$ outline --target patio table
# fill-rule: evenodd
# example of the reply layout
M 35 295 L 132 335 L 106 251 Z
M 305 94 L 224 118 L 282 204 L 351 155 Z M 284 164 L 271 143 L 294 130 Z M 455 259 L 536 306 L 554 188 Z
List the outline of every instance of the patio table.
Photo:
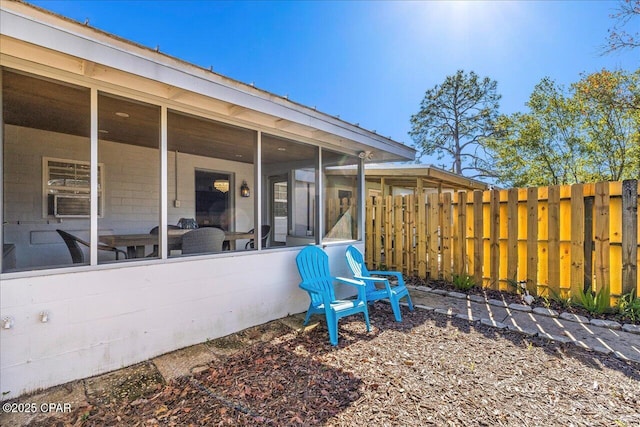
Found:
M 113 247 L 127 247 L 127 258 L 145 258 L 145 246 L 154 245 L 158 245 L 158 235 L 145 233 L 139 234 L 117 234 L 99 235 L 100 242 Z M 173 245 L 181 245 L 182 235 L 193 230 L 189 229 L 168 230 L 168 244 Z M 255 233 L 225 231 L 225 240 L 231 241 L 235 242 L 237 240 L 254 238 Z

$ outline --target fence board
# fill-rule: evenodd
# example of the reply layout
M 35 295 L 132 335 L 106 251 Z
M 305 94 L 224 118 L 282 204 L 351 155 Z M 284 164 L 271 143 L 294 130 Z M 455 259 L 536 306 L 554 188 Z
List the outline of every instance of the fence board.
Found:
M 384 263 L 387 268 L 392 268 L 395 264 L 393 257 L 392 247 L 393 241 L 393 198 L 390 194 L 384 198 L 384 214 L 385 222 L 384 220 L 385 233 L 384 248 L 385 258 Z
M 622 182 L 622 289 L 622 294 L 631 293 L 638 285 L 637 267 L 638 253 L 638 217 L 637 213 L 638 203 L 638 180 L 627 180 Z M 640 296 L 640 292 L 635 294 Z
M 594 205 L 595 213 L 594 217 L 595 229 L 594 239 L 595 243 L 594 265 L 595 271 L 595 285 L 594 290 L 599 290 L 610 285 L 609 238 L 610 234 L 609 231 L 609 201 L 610 197 L 609 192 L 609 183 L 605 182 L 600 182 L 596 184 Z
M 427 218 L 426 213 L 426 197 L 422 192 L 418 197 L 418 202 L 417 235 L 418 247 L 417 251 L 418 261 L 418 271 L 419 277 L 427 277 L 427 227 L 426 223 Z
M 384 216 L 383 211 L 383 197 L 374 197 L 375 223 L 375 227 L 374 252 L 373 257 L 374 265 L 373 263 L 375 269 L 378 269 L 382 262 L 382 243 L 384 239 L 383 234 L 383 221 Z
M 528 188 L 527 191 L 527 240 L 527 270 L 526 274 L 527 288 L 530 293 L 537 296 L 537 288 L 538 248 L 538 188 Z
M 550 186 L 548 193 L 548 251 L 547 255 L 548 263 L 548 280 L 547 285 L 552 292 L 546 295 L 551 296 L 554 294 L 559 294 L 560 290 L 560 186 Z
M 462 192 L 458 192 L 455 194 L 456 200 L 456 210 L 454 216 L 454 222 L 457 217 L 457 221 L 454 224 L 455 234 L 454 257 L 454 274 L 458 275 L 462 275 L 466 273 L 466 243 L 467 221 L 466 193 Z
M 379 236 L 375 234 L 374 227 L 374 221 L 365 221 L 365 259 L 366 265 L 371 266 L 375 265 L 374 254 L 374 243 Z M 367 198 L 365 204 L 365 218 L 374 218 L 374 200 L 371 198 Z
M 430 278 L 439 278 L 439 266 L 438 262 L 439 250 L 439 238 L 438 234 L 439 212 L 438 193 L 430 193 L 427 198 L 428 202 L 427 206 L 428 212 L 427 230 L 428 236 L 428 269 Z
M 405 218 L 404 227 L 405 225 L 405 235 L 404 258 L 406 260 L 407 272 L 412 275 L 416 272 L 414 250 L 415 234 L 415 201 L 413 195 L 409 195 L 404 198 L 405 206 L 404 210 Z
M 484 258 L 483 254 L 484 250 L 483 237 L 483 191 L 473 191 L 473 224 L 474 222 L 473 230 L 474 252 L 474 276 L 476 284 L 483 285 L 483 264 Z
M 514 281 L 518 281 L 518 199 L 518 189 L 509 189 L 507 197 L 507 220 L 508 224 L 507 241 L 507 275 L 506 279 L 510 279 Z
M 500 194 L 499 190 L 491 190 L 490 197 L 490 250 L 489 285 L 491 289 L 499 290 L 499 286 L 500 247 L 499 237 L 500 227 Z
M 584 290 L 585 267 L 584 262 L 584 243 L 585 221 L 585 209 L 583 191 L 583 187 L 580 183 L 572 186 L 571 191 L 571 239 L 572 243 L 571 250 L 571 279 L 570 290 L 572 295 L 577 295 L 577 293 Z
M 452 202 L 450 193 L 442 193 L 440 198 L 441 202 L 442 221 L 440 226 L 441 236 L 442 276 L 444 280 L 451 281 L 452 279 L 452 240 L 451 235 L 452 213 Z
M 394 246 L 394 266 L 393 270 L 398 271 L 406 271 L 406 265 L 403 258 L 403 210 L 403 197 L 399 195 L 394 197 L 393 204 L 394 226 L 394 234 L 393 238 Z

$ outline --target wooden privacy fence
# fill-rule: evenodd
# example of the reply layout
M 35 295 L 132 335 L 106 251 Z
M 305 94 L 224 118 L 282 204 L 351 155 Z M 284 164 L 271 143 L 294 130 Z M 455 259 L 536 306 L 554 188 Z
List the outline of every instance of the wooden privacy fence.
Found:
M 640 284 L 637 271 L 639 262 L 638 243 L 640 239 L 637 214 L 639 188 L 637 180 L 533 188 L 400 196 L 368 199 L 366 204 L 365 243 L 366 263 L 372 268 L 386 268 L 421 277 L 452 280 L 453 276 L 465 274 L 474 277 L 476 283 L 493 289 L 513 290 L 508 282 L 525 281 L 531 294 L 567 297 L 590 287 L 595 291 L 608 286 L 613 298 L 635 290 L 640 296 Z

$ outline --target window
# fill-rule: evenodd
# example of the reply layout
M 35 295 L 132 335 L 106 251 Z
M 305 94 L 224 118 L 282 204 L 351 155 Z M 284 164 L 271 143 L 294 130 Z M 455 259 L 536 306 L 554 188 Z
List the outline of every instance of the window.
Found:
M 43 217 L 70 218 L 85 218 L 90 216 L 90 166 L 89 162 L 50 158 L 44 157 L 43 162 L 44 192 L 44 201 L 43 205 L 46 209 Z M 98 214 L 102 217 L 103 207 L 102 200 L 103 164 L 98 164 Z
M 273 203 L 274 215 L 277 217 L 287 217 L 288 213 L 288 209 L 287 190 L 288 185 L 286 181 L 284 182 L 279 182 L 274 184 L 274 205 Z

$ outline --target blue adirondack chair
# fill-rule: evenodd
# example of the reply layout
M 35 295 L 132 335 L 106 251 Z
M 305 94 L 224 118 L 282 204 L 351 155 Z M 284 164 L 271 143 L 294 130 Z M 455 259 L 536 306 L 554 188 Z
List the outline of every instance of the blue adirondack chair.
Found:
M 325 314 L 331 344 L 335 346 L 338 342 L 338 320 L 343 317 L 358 313 L 364 313 L 367 331 L 371 331 L 365 294 L 365 285 L 360 281 L 344 278 L 330 276 L 328 255 L 320 248 L 316 246 L 308 246 L 300 251 L 296 258 L 297 267 L 302 280 L 299 286 L 309 293 L 311 301 L 304 321 L 304 325 L 308 324 L 311 314 Z M 351 299 L 336 299 L 334 288 L 336 282 L 344 283 L 356 287 L 358 291 L 357 296 Z
M 355 279 L 363 281 L 366 286 L 366 298 L 369 303 L 381 299 L 389 299 L 396 321 L 402 321 L 402 317 L 399 304 L 400 299 L 406 298 L 410 311 L 414 310 L 411 298 L 402 276 L 401 272 L 389 271 L 369 271 L 366 266 L 361 252 L 355 247 L 351 245 L 346 249 L 346 257 L 347 263 L 353 274 Z M 387 277 L 374 277 L 381 276 L 395 277 L 398 282 L 394 285 L 391 284 Z M 378 288 L 375 284 L 381 284 L 385 287 Z

